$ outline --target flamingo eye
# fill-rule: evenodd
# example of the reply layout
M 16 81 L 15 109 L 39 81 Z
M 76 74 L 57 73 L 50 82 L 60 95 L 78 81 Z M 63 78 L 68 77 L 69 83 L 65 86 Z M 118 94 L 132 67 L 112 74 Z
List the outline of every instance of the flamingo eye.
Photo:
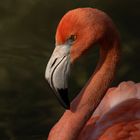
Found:
M 77 36 L 75 35 L 70 35 L 70 37 L 68 39 L 69 42 L 73 43 L 77 38 Z

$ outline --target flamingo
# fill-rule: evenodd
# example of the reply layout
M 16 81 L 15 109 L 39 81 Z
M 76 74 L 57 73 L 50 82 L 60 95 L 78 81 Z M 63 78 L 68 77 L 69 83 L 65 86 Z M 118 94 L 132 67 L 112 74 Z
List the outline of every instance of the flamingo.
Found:
M 45 72 L 45 76 L 49 84 L 50 85 L 59 101 L 66 110 L 60 119 L 51 130 L 48 137 L 48 140 L 140 140 L 140 83 L 134 83 L 133 81 L 121 82 L 117 87 L 109 88 L 110 84 L 114 77 L 116 71 L 120 56 L 120 41 L 117 29 L 108 15 L 102 11 L 92 8 L 77 8 L 66 13 L 61 20 L 57 28 L 56 35 L 56 46 L 51 57 L 49 61 Z M 71 103 L 68 98 L 68 77 L 69 79 L 71 65 L 84 54 L 88 50 L 93 47 L 97 42 L 100 46 L 100 57 L 96 68 L 91 77 L 79 94 L 75 97 Z

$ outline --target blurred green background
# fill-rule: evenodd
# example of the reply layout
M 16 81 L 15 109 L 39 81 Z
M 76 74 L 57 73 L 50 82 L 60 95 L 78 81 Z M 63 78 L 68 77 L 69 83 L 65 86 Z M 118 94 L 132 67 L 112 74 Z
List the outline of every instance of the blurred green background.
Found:
M 114 81 L 113 85 L 117 85 L 119 82 L 127 80 L 132 80 L 136 82 L 140 81 L 140 26 L 140 0 L 97 0 L 1 0 L 0 3 L 0 140 L 46 140 L 48 133 L 51 128 L 64 112 L 64 109 L 60 106 L 48 85 L 44 77 L 45 68 L 49 58 L 54 48 L 55 41 L 54 38 L 57 25 L 62 17 L 68 10 L 80 7 L 95 7 L 108 13 L 115 23 L 121 35 L 122 47 L 122 58 L 116 79 Z M 94 50 L 88 55 L 75 64 L 74 69 L 72 73 L 70 85 L 71 98 L 79 92 L 89 77 L 95 67 L 98 55 L 98 49 Z

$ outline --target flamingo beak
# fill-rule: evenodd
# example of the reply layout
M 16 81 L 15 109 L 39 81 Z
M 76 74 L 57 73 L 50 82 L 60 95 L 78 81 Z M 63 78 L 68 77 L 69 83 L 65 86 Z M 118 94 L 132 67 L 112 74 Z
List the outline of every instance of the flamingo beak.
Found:
M 58 45 L 60 46 L 56 46 L 50 59 L 47 65 L 45 73 L 45 77 L 47 80 L 51 88 L 53 89 L 54 93 L 58 99 L 61 105 L 66 109 L 70 109 L 70 102 L 68 96 L 68 79 L 70 71 L 70 61 L 69 48 L 71 48 L 67 45 Z

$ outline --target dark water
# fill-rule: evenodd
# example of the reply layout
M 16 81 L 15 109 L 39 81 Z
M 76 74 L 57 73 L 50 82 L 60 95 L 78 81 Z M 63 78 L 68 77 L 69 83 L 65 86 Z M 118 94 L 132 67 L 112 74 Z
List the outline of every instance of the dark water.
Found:
M 140 4 L 139 0 L 128 1 L 126 0 L 122 1 L 120 0 L 116 1 L 110 0 L 107 1 L 103 0 L 63 0 L 59 1 L 55 0 L 48 0 L 44 1 L 40 0 L 1 0 L 0 3 L 0 140 L 41 140 L 46 139 L 50 129 L 62 114 L 64 110 L 58 103 L 52 93 L 45 80 L 44 75 L 46 65 L 54 47 L 54 38 L 57 25 L 64 13 L 70 9 L 73 9 L 77 7 L 96 7 L 105 11 L 111 16 L 120 31 L 122 43 L 122 60 L 118 72 L 118 76 L 115 81 L 114 85 L 121 81 L 128 80 L 140 81 L 140 42 L 139 38 L 140 28 L 139 29 L 140 21 Z M 93 69 L 90 65 L 95 65 L 96 61 L 97 55 L 91 54 L 77 63 L 72 75 L 72 81 L 70 85 L 71 89 L 71 92 L 76 92 L 80 90 L 89 77 Z M 86 66 L 83 68 L 79 67 L 79 63 Z M 91 59 L 94 61 L 89 61 Z

